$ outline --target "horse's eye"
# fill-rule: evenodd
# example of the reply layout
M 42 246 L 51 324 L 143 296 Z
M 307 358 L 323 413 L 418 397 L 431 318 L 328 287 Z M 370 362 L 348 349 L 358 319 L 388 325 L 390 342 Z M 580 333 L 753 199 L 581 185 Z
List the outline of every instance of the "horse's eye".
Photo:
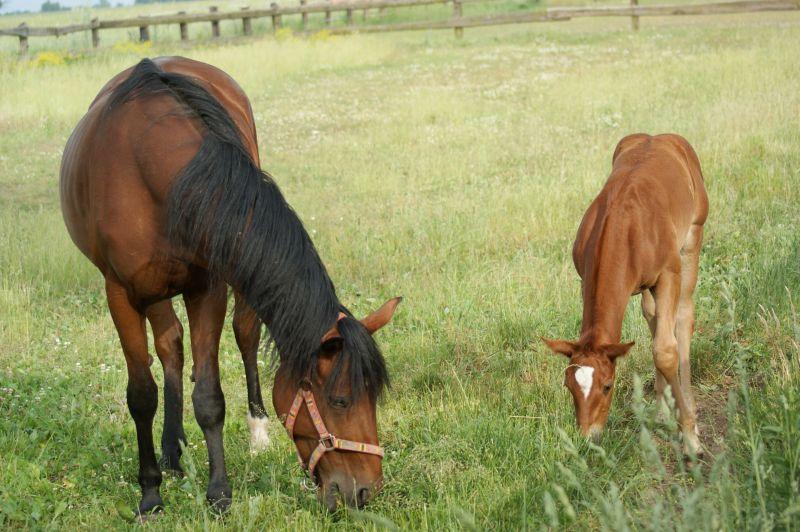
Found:
M 346 408 L 349 406 L 349 402 L 346 398 L 342 397 L 330 397 L 329 401 L 331 405 L 337 408 Z
M 613 386 L 613 384 L 612 383 L 608 383 L 603 386 L 603 393 L 606 395 L 610 392 Z

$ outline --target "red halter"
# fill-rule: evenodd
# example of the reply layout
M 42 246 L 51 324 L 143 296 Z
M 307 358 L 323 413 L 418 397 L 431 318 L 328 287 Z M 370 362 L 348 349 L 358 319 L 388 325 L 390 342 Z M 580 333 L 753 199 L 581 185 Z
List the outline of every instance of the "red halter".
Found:
M 345 451 L 365 453 L 383 457 L 385 453 L 380 446 L 361 442 L 357 442 L 338 438 L 328 431 L 321 417 L 312 391 L 310 381 L 305 380 L 300 383 L 298 391 L 287 415 L 284 424 L 290 438 L 294 441 L 294 426 L 302 404 L 305 403 L 311 419 L 319 436 L 319 443 L 310 455 L 307 465 L 304 461 L 297 447 L 296 451 L 301 467 L 313 478 L 314 470 L 325 453 L 335 451 Z M 346 317 L 345 313 L 340 313 L 337 322 Z

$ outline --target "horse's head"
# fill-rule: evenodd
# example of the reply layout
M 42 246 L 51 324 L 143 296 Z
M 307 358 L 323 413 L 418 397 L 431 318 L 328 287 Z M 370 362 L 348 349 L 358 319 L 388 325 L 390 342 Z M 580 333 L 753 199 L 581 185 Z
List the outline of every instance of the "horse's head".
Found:
M 596 347 L 569 341 L 543 339 L 553 352 L 566 356 L 571 363 L 566 367 L 564 384 L 572 393 L 576 414 L 576 419 L 581 431 L 584 436 L 596 438 L 601 434 L 607 420 L 611 403 L 617 358 L 625 355 L 634 344 L 633 342 L 624 344 L 608 344 Z
M 302 464 L 319 488 L 318 495 L 321 501 L 331 512 L 335 511 L 340 497 L 349 505 L 361 508 L 382 487 L 382 450 L 378 444 L 376 409 L 377 399 L 388 379 L 383 358 L 371 335 L 389 322 L 401 298 L 395 298 L 385 303 L 381 308 L 359 321 L 341 312 L 336 323 L 323 337 L 306 376 L 299 379 L 283 367 L 278 369 L 273 388 L 273 405 L 293 439 Z

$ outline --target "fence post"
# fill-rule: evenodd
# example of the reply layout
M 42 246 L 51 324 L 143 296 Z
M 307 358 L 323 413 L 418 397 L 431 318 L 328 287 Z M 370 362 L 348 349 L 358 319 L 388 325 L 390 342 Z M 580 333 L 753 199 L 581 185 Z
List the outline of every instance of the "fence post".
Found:
M 211 20 L 212 33 L 212 37 L 217 38 L 220 36 L 219 20 Z M 217 6 L 210 6 L 209 9 L 210 13 L 216 13 L 218 10 Z
M 272 2 L 270 6 L 273 13 L 272 15 L 273 31 L 277 31 L 282 25 L 281 16 L 278 12 L 278 3 Z
M 141 42 L 145 42 L 150 40 L 149 30 L 149 26 L 145 25 L 139 27 L 140 35 L 140 40 Z
M 331 16 L 330 5 L 331 1 L 330 0 L 326 0 L 325 21 L 325 25 L 328 26 L 331 24 Z
M 351 8 L 347 8 L 346 11 L 346 24 L 350 27 L 353 23 L 353 9 Z
M 639 27 L 639 16 L 633 15 L 631 18 L 631 27 L 633 31 L 638 31 Z M 630 4 L 633 8 L 634 7 L 638 5 L 638 0 L 630 0 Z
M 242 18 L 243 30 L 243 35 L 251 35 L 252 33 L 251 18 L 246 16 Z M 240 9 L 245 12 L 249 11 L 249 6 L 245 6 Z
M 180 33 L 180 38 L 183 42 L 184 41 L 188 40 L 188 24 L 185 22 L 181 22 L 179 23 Z M 187 12 L 183 11 L 179 11 L 178 13 L 179 15 L 183 15 Z
M 453 0 L 453 19 L 462 19 L 462 4 L 461 0 Z M 458 38 L 463 38 L 463 27 L 456 26 L 454 29 L 455 37 Z
M 93 48 L 98 48 L 100 40 L 99 35 L 99 27 L 98 29 L 99 21 L 98 17 L 91 20 L 91 36 L 92 44 Z
M 26 55 L 28 51 L 28 28 L 26 23 L 21 23 L 17 28 L 24 32 L 24 35 L 22 34 L 19 35 L 19 51 L 20 55 Z
M 308 22 L 308 14 L 306 11 L 302 11 L 301 15 L 301 19 L 302 29 L 306 30 Z M 300 4 L 301 8 L 306 5 L 306 0 L 300 0 Z

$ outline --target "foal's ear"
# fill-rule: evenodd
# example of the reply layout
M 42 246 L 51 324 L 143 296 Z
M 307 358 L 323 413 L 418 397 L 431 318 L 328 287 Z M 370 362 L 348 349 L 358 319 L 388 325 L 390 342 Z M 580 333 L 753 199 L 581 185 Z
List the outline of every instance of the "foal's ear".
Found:
M 598 350 L 599 353 L 605 355 L 610 359 L 613 360 L 618 357 L 626 355 L 629 351 L 635 344 L 635 342 L 629 342 L 631 343 L 615 344 L 609 344 L 601 346 Z
M 576 343 L 563 340 L 553 340 L 542 337 L 542 341 L 544 341 L 551 350 L 555 353 L 563 355 L 569 358 L 578 350 L 579 345 Z
M 378 309 L 364 318 L 360 320 L 366 329 L 372 334 L 387 324 L 391 319 L 397 307 L 402 300 L 402 297 L 396 297 L 389 300 Z

